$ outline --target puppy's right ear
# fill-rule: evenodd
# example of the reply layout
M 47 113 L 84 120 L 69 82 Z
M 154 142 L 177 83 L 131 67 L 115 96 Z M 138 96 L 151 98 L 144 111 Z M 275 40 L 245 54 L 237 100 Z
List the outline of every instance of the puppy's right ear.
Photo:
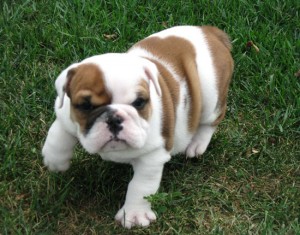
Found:
M 70 85 L 71 81 L 74 76 L 76 72 L 77 68 L 76 69 L 77 64 L 73 64 L 62 72 L 58 77 L 55 82 L 56 91 L 60 101 L 59 108 L 62 108 L 64 101 L 64 97 L 66 93 L 70 98 Z
M 67 94 L 70 99 L 70 85 L 71 81 L 75 74 L 77 70 L 77 68 L 73 68 L 71 69 L 67 72 L 67 77 L 66 82 L 63 87 L 63 92 Z

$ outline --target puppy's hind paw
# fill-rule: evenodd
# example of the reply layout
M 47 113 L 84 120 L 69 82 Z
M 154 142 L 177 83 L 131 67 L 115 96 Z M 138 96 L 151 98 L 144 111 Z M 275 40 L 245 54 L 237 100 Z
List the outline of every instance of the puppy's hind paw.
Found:
M 198 156 L 203 154 L 206 150 L 210 142 L 212 136 L 216 128 L 215 126 L 206 125 L 202 125 L 199 129 L 195 136 L 194 136 L 192 140 L 188 146 L 186 150 L 186 156 L 190 158 Z
M 196 157 L 203 154 L 206 151 L 208 144 L 206 143 L 196 141 L 192 141 L 189 145 L 186 150 L 186 156 L 190 158 Z

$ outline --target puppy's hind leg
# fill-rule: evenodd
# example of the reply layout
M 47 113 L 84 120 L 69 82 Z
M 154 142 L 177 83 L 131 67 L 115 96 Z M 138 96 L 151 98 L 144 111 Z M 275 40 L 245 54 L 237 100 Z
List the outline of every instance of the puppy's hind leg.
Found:
M 42 150 L 42 154 L 44 158 L 43 161 L 46 166 L 52 171 L 64 171 L 68 169 L 70 165 L 70 160 L 73 154 L 73 149 L 76 143 L 77 143 L 77 139 L 72 135 L 66 131 L 60 121 L 57 118 L 53 123 L 50 128 L 44 145 Z
M 210 142 L 212 136 L 216 129 L 216 126 L 214 126 L 207 124 L 209 125 L 200 125 L 200 126 L 192 139 L 186 150 L 186 156 L 190 158 L 197 157 L 195 156 L 201 155 L 205 152 Z

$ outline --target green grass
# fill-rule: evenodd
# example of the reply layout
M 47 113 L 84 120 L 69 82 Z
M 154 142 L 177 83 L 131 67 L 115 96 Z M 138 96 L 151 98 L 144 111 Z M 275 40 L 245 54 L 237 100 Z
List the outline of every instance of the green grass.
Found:
M 300 234 L 300 78 L 293 76 L 300 68 L 300 2 L 295 0 L 239 1 L 182 1 L 178 0 L 156 1 L 124 1 L 48 0 L 30 1 L 5 0 L 0 2 L 0 196 L 0 234 Z M 187 160 L 182 156 L 175 157 L 166 165 L 159 193 L 149 198 L 158 214 L 158 221 L 145 229 L 138 228 L 128 231 L 115 224 L 113 217 L 123 202 L 128 181 L 132 175 L 131 167 L 102 161 L 99 156 L 89 156 L 78 146 L 71 169 L 63 174 L 50 173 L 42 164 L 41 148 L 50 124 L 54 120 L 53 103 L 55 97 L 54 82 L 59 72 L 71 63 L 95 54 L 126 51 L 133 43 L 152 33 L 171 26 L 185 24 L 201 25 L 208 24 L 218 26 L 229 34 L 233 42 L 233 55 L 236 66 L 229 96 L 227 116 L 214 136 L 207 152 L 199 159 Z M 250 39 L 261 49 L 258 54 L 254 49 L 246 50 L 245 45 Z M 104 34 L 117 34 L 114 40 L 105 38 Z

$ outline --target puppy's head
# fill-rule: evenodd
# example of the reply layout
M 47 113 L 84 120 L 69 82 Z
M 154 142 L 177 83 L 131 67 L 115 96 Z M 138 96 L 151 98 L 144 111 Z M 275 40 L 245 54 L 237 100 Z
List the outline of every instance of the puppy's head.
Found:
M 133 148 L 142 148 L 146 142 L 150 119 L 152 114 L 151 93 L 156 93 L 160 94 L 160 90 L 156 68 L 152 63 L 141 58 L 133 58 L 122 54 L 110 55 L 103 55 L 83 62 L 67 71 L 66 79 L 61 89 L 63 90 L 61 100 L 66 93 L 70 100 L 70 117 L 78 126 L 77 132 L 80 142 L 87 151 L 91 153 L 118 151 Z

